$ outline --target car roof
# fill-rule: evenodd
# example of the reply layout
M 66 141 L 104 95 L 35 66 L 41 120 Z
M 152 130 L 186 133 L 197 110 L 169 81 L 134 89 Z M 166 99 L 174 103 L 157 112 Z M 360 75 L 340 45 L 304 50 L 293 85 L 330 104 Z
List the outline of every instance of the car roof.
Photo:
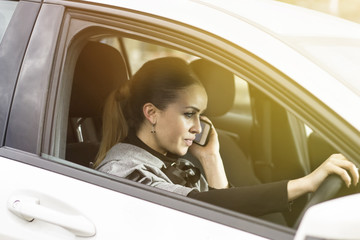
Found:
M 315 11 L 271 0 L 158 0 L 147 1 L 143 0 L 87 0 L 87 2 L 129 9 L 169 19 L 204 30 L 236 44 L 269 63 L 290 77 L 335 111 L 360 131 L 360 113 L 354 113 L 354 106 L 360 108 L 360 82 L 357 78 L 360 74 L 360 25 L 352 22 Z M 326 87 L 326 91 L 322 90 Z

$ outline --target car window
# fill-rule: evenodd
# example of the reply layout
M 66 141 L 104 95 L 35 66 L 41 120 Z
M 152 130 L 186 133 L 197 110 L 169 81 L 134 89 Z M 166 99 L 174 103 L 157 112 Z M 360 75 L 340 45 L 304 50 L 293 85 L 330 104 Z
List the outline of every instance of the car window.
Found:
M 62 101 L 69 102 L 68 119 L 60 122 L 64 127 L 64 122 L 68 122 L 65 137 L 54 143 L 60 146 L 53 146 L 52 149 L 63 149 L 63 154 L 48 156 L 45 152 L 42 156 L 53 160 L 68 161 L 82 167 L 91 168 L 97 156 L 101 139 L 102 115 L 103 104 L 110 92 L 122 86 L 130 77 L 145 62 L 155 58 L 167 56 L 176 56 L 184 59 L 191 64 L 196 61 L 210 61 L 191 54 L 151 42 L 117 35 L 112 36 L 105 32 L 103 38 L 98 31 L 96 36 L 89 36 L 85 39 L 80 37 L 82 43 L 78 42 L 76 46 L 82 46 L 77 49 L 78 55 L 68 53 L 73 59 L 67 62 L 74 65 L 66 67 L 74 71 L 65 76 L 71 76 L 66 80 L 72 84 L 72 88 L 61 88 L 71 92 L 63 94 L 70 99 Z M 266 146 L 256 144 L 252 146 L 252 141 L 263 138 L 268 139 L 267 132 L 262 131 L 264 127 L 278 127 L 269 125 L 268 119 L 261 114 L 257 118 L 253 115 L 264 110 L 263 102 L 257 100 L 263 97 L 255 91 L 250 91 L 253 87 L 242 78 L 230 71 L 222 69 L 234 84 L 228 87 L 223 84 L 223 80 L 216 79 L 215 93 L 208 96 L 214 102 L 220 102 L 232 93 L 233 99 L 228 101 L 223 107 L 228 110 L 218 116 L 209 116 L 218 130 L 221 153 L 229 180 L 236 186 L 242 186 L 258 184 L 262 182 L 278 180 L 288 177 L 283 175 L 283 170 L 271 179 L 262 179 L 263 175 L 254 171 L 258 166 L 253 167 L 250 159 L 255 161 L 269 154 L 266 150 Z M 287 225 L 286 221 L 280 213 L 263 218 L 282 225 Z M 290 162 L 279 164 L 279 168 L 286 167 L 296 162 L 296 157 L 294 162 Z M 276 145 L 280 145 L 289 139 L 285 138 L 276 141 Z M 197 160 L 189 157 L 193 163 L 201 168 Z M 284 109 L 276 105 L 275 107 L 284 112 Z M 262 154 L 253 157 L 254 152 Z M 254 122 L 260 125 L 259 131 Z M 111 71 L 115 75 L 108 75 Z M 253 98 L 257 99 L 253 104 Z M 101 88 L 95 84 L 100 84 Z M 277 134 L 273 133 L 272 137 Z
M 87 167 L 92 165 L 95 156 L 101 139 L 101 115 L 98 113 L 96 117 L 75 116 L 71 109 L 75 98 L 70 101 L 69 125 L 67 132 L 66 148 L 65 159 L 78 163 Z M 146 62 L 152 59 L 169 56 L 173 56 L 181 58 L 190 63 L 200 58 L 199 57 L 171 48 L 160 45 L 126 37 L 120 38 L 117 36 L 107 36 L 102 38 L 97 39 L 96 43 L 100 45 L 105 44 L 114 50 L 127 64 L 127 71 L 126 75 L 132 75 Z M 249 86 L 246 81 L 232 73 L 234 84 L 234 98 L 229 107 L 229 111 L 223 116 L 219 117 L 213 117 L 213 121 L 218 124 L 219 128 L 225 131 L 233 137 L 238 138 L 238 142 L 247 156 L 250 151 L 250 146 L 249 142 L 253 118 L 252 117 L 251 102 L 249 92 Z M 83 157 L 73 153 L 73 148 L 77 148 L 78 143 L 86 143 L 82 145 L 93 145 L 90 147 L 86 147 L 88 151 L 86 151 L 87 157 Z M 77 75 L 75 66 L 74 80 Z M 97 71 L 93 69 L 90 71 Z M 74 96 L 74 92 L 71 94 Z M 86 88 L 85 84 L 83 87 Z
M 4 0 L 6 1 L 0 1 L 0 42 L 1 42 L 6 30 L 12 16 L 14 12 L 17 5 L 17 2 L 15 1 L 10 1 Z

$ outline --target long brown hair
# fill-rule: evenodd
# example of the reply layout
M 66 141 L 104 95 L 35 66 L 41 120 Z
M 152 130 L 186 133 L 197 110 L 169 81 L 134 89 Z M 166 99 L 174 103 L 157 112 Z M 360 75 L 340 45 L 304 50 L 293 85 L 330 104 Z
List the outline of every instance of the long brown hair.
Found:
M 146 62 L 125 86 L 112 92 L 108 98 L 104 107 L 103 120 L 102 139 L 98 155 L 94 167 L 95 169 L 105 157 L 109 149 L 117 143 L 124 141 L 130 131 L 138 132 L 137 131 L 145 118 L 142 109 L 145 103 L 153 103 L 158 109 L 163 110 L 177 99 L 179 90 L 185 89 L 187 87 L 194 84 L 202 85 L 187 63 L 182 59 L 174 57 L 160 58 Z

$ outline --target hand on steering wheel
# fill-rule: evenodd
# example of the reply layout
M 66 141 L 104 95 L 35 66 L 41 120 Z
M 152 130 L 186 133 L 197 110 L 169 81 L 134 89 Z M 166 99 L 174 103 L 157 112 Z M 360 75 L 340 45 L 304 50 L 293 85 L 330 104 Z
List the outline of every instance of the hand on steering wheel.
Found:
M 316 169 L 306 177 L 308 178 L 313 187 L 311 190 L 312 192 L 316 191 L 323 181 L 331 174 L 335 174 L 341 177 L 347 187 L 351 187 L 351 183 L 356 186 L 359 181 L 359 172 L 357 167 L 353 163 L 348 160 L 341 154 L 333 154 Z
M 350 188 L 352 182 L 355 187 L 359 181 L 359 175 L 358 168 L 351 162 L 346 159 L 343 155 L 339 154 L 333 154 L 322 164 L 315 170 L 310 174 L 305 177 L 310 185 L 310 191 L 314 192 L 309 200 L 298 217 L 293 227 L 298 228 L 302 218 L 307 210 L 312 206 L 319 203 L 333 198 L 341 189 L 345 185 Z

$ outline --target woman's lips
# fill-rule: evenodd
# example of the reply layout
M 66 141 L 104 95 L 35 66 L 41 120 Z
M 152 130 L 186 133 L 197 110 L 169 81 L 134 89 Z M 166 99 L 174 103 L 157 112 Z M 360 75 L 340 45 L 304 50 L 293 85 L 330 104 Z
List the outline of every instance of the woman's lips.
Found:
M 190 147 L 192 145 L 193 141 L 193 139 L 185 139 L 185 141 L 186 145 Z

